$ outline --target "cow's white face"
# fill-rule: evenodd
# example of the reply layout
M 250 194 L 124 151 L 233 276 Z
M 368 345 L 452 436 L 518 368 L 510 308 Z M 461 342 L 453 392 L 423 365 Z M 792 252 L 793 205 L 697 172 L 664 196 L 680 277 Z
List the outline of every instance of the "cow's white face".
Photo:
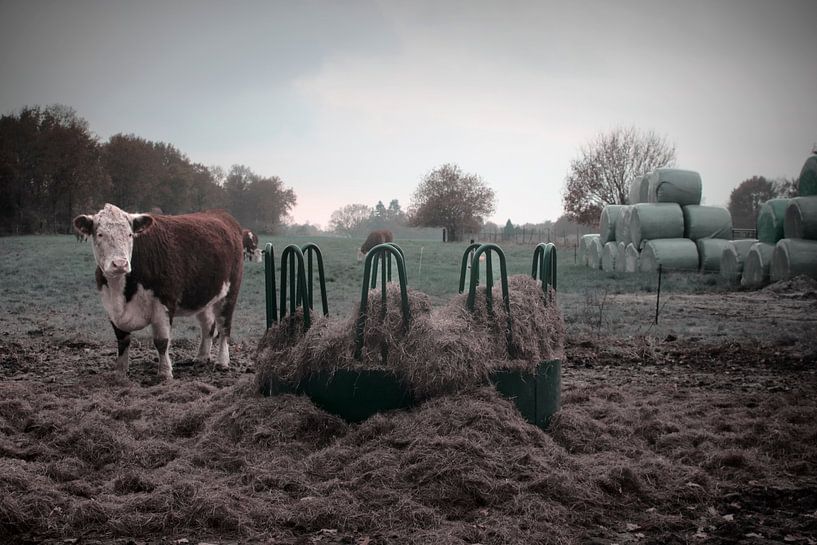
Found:
M 93 251 L 97 265 L 106 277 L 114 277 L 126 274 L 131 272 L 131 262 L 133 247 L 133 239 L 153 224 L 153 217 L 147 214 L 129 214 L 111 204 L 106 204 L 104 208 L 95 215 L 82 215 L 74 218 L 74 225 L 77 230 L 91 238 Z

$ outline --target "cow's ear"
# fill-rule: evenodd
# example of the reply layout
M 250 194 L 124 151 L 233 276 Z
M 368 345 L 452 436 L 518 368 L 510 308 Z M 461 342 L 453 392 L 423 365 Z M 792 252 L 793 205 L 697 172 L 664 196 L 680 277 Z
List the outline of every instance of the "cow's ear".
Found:
M 90 237 L 93 233 L 93 217 L 88 215 L 78 215 L 73 221 L 74 228 L 80 233 Z
M 132 221 L 134 236 L 142 234 L 151 228 L 154 222 L 153 217 L 149 214 L 136 214 L 132 216 Z

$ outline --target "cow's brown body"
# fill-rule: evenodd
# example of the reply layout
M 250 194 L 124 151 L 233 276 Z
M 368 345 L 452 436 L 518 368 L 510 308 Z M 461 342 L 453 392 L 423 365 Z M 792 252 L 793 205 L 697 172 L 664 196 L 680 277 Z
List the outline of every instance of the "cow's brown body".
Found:
M 389 242 L 393 242 L 393 235 L 391 231 L 386 229 L 379 230 L 376 230 L 371 232 L 363 244 L 360 248 L 360 252 L 365 255 L 369 251 L 377 245 Z
M 227 345 L 231 332 L 232 319 L 243 275 L 242 244 L 241 228 L 234 218 L 222 210 L 176 216 L 128 214 L 109 204 L 95 216 L 80 216 L 74 220 L 77 229 L 91 236 L 97 262 L 96 275 L 97 287 L 117 337 L 119 348 L 118 369 L 127 371 L 130 333 L 151 324 L 154 335 L 154 343 L 159 353 L 159 373 L 165 378 L 173 377 L 168 351 L 171 325 L 176 316 L 196 315 L 201 327 L 202 337 L 198 358 L 208 360 L 216 327 L 221 336 L 217 363 L 224 368 L 229 365 L 229 350 Z M 125 229 L 129 227 L 132 232 L 132 254 L 122 253 L 119 245 L 105 247 L 102 241 L 106 230 Z

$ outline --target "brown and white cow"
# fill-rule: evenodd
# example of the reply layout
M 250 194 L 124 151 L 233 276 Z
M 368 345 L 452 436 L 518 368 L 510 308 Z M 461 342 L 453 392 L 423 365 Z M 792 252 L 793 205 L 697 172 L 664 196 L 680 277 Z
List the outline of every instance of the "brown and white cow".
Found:
M 389 242 L 393 242 L 393 235 L 391 231 L 387 229 L 381 229 L 379 230 L 375 230 L 370 233 L 365 241 L 358 251 L 357 258 L 360 262 L 368 252 L 377 245 Z
M 91 238 L 96 264 L 96 280 L 98 289 L 118 342 L 117 371 L 127 373 L 130 333 L 151 326 L 156 349 L 159 355 L 159 377 L 166 379 L 172 378 L 172 366 L 169 356 L 171 325 L 175 317 L 193 315 L 198 319 L 201 329 L 201 339 L 197 359 L 208 361 L 216 330 L 219 335 L 216 363 L 223 369 L 229 366 L 229 341 L 232 319 L 243 275 L 241 228 L 234 218 L 222 210 L 175 216 L 128 213 L 111 204 L 93 215 L 79 215 L 74 220 L 75 229 Z
M 244 259 L 251 261 L 260 262 L 261 260 L 261 255 L 258 246 L 258 237 L 254 232 L 248 229 L 242 229 L 242 235 L 244 254 Z

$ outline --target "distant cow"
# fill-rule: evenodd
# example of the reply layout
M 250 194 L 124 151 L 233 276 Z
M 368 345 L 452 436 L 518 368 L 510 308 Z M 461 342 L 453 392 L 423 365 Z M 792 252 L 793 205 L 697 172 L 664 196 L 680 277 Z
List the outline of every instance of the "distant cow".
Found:
M 258 238 L 255 233 L 248 229 L 243 229 L 242 234 L 244 254 L 244 259 L 246 260 L 260 262 L 261 260 L 260 252 L 258 248 Z
M 363 258 L 371 249 L 380 244 L 389 242 L 393 242 L 393 235 L 391 231 L 386 229 L 382 229 L 380 230 L 375 230 L 370 233 L 365 241 L 358 251 L 358 261 L 362 261 Z
M 103 305 L 112 324 L 118 343 L 117 371 L 127 373 L 130 333 L 151 325 L 156 349 L 159 355 L 159 377 L 166 379 L 172 378 L 172 366 L 169 356 L 171 325 L 176 316 L 195 315 L 199 322 L 202 336 L 197 358 L 208 362 L 216 330 L 219 334 L 217 363 L 222 369 L 229 366 L 229 342 L 232 318 L 243 275 L 241 228 L 234 218 L 223 210 L 175 216 L 127 213 L 115 206 L 108 204 L 94 215 L 79 215 L 74 220 L 75 229 L 91 238 L 96 264 L 96 281 Z

